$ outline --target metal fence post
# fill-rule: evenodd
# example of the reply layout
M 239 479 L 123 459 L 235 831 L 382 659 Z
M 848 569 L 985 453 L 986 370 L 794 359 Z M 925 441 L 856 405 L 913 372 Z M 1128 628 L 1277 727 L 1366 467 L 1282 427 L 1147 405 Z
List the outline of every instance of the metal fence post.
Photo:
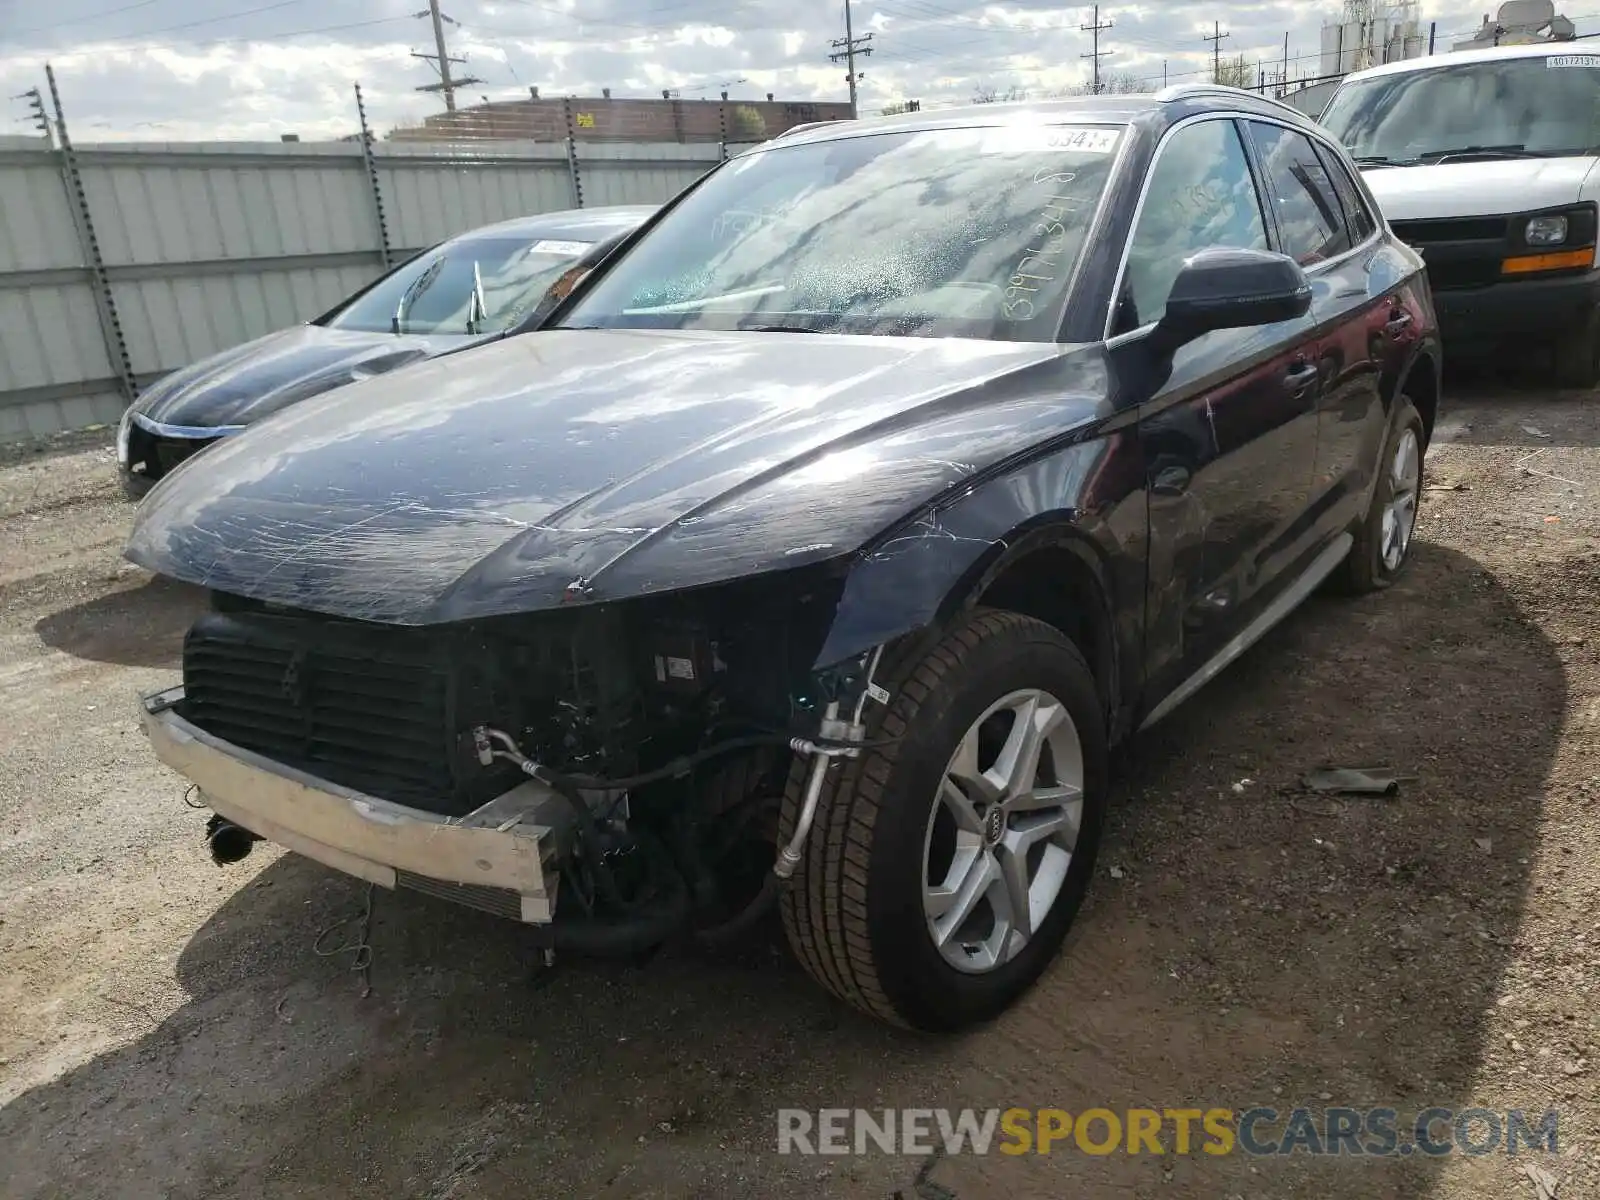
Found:
M 137 398 L 138 388 L 127 344 L 116 308 L 115 299 L 94 228 L 91 212 L 76 153 L 72 146 L 60 99 L 59 91 L 52 67 L 47 62 L 45 71 L 54 113 L 62 179 L 68 194 L 80 246 L 92 278 L 92 287 L 108 361 L 116 374 L 124 401 L 130 405 Z M 42 101 L 37 109 L 43 118 Z
M 719 150 L 721 160 L 725 162 L 728 158 L 728 130 L 726 93 L 719 103 Z
M 373 150 L 373 136 L 366 116 L 360 83 L 355 83 L 354 90 L 360 125 L 362 152 L 379 234 L 379 250 L 382 266 L 387 271 L 391 265 L 391 245 L 378 173 Z
M 584 205 L 581 171 L 577 148 L 574 118 L 570 97 L 563 99 L 563 107 L 566 129 L 566 145 L 568 166 L 574 207 L 582 209 Z

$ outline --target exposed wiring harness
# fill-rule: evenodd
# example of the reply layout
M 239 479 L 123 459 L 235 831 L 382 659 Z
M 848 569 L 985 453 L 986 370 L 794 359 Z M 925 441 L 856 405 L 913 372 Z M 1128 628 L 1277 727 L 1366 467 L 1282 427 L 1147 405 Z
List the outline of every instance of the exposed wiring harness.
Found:
M 849 724 L 840 721 L 840 698 L 829 699 L 818 733 L 808 737 L 772 730 L 724 739 L 645 772 L 613 778 L 559 772 L 529 757 L 511 734 L 484 724 L 473 729 L 474 750 L 485 767 L 497 760 L 510 762 L 526 775 L 557 792 L 573 807 L 577 820 L 573 854 L 593 882 L 595 894 L 577 896 L 589 923 L 598 922 L 593 903 L 599 898 L 626 914 L 638 907 L 623 899 L 612 875 L 592 843 L 621 804 L 621 796 L 602 812 L 593 811 L 583 798 L 582 791 L 624 792 L 664 780 L 689 776 L 699 764 L 737 751 L 781 745 L 812 761 L 794 831 L 780 851 L 757 896 L 730 920 L 697 936 L 708 945 L 721 944 L 749 927 L 776 904 L 779 892 L 798 866 L 816 812 L 825 773 L 835 758 L 858 757 L 864 749 L 895 744 L 899 739 L 866 740 L 862 720 L 869 697 L 886 704 L 888 695 L 872 683 L 883 653 L 881 645 L 871 654 Z M 595 924 L 594 937 L 612 937 Z M 687 889 L 672 905 L 687 904 Z M 635 840 L 635 848 L 647 848 Z

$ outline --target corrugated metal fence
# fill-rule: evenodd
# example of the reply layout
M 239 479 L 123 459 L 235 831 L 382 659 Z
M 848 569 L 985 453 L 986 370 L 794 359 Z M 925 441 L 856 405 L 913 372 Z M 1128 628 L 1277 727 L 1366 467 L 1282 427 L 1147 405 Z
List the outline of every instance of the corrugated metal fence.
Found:
M 78 145 L 69 156 L 42 138 L 0 141 L 0 441 L 117 420 L 133 389 L 204 356 L 319 314 L 380 272 L 386 251 L 392 262 L 465 229 L 512 217 L 567 208 L 666 201 L 722 159 L 717 144 L 380 143 L 373 145 L 370 173 L 361 142 Z

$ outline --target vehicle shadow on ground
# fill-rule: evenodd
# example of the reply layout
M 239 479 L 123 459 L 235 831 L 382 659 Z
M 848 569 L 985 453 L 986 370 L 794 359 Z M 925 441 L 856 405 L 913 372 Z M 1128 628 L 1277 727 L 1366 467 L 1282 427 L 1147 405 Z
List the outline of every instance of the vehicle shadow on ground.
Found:
M 1407 580 L 1387 593 L 1354 601 L 1316 600 L 1129 752 L 1091 899 L 1061 958 L 1023 1003 L 991 1026 L 955 1039 L 923 1039 L 880 1028 L 827 1002 L 772 944 L 731 962 L 669 954 L 642 966 L 565 964 L 536 984 L 537 955 L 517 925 L 413 896 L 378 891 L 371 936 L 373 994 L 364 999 L 348 958 L 314 954 L 317 931 L 360 913 L 364 887 L 299 859 L 278 857 L 237 890 L 183 948 L 175 970 L 188 1002 L 130 1043 L 20 1097 L 0 1112 L 0 1141 L 58 1148 L 49 1178 L 12 1178 L 13 1195 L 95 1195 L 106 1161 L 123 1164 L 134 1189 L 171 1195 L 718 1196 L 980 1197 L 994 1195 L 1261 1196 L 1347 1199 L 1426 1195 L 1441 1168 L 1434 1160 L 1088 1155 L 1066 1143 L 1052 1155 L 946 1157 L 919 1184 L 917 1164 L 879 1154 L 831 1160 L 777 1157 L 775 1109 L 790 1107 L 1152 1108 L 1390 1106 L 1408 1116 L 1427 1106 L 1539 1106 L 1546 1097 L 1475 1095 L 1485 1029 L 1517 932 L 1567 687 L 1554 649 L 1489 574 L 1463 555 L 1425 544 Z M 1390 766 L 1417 777 L 1392 798 L 1324 798 L 1305 792 L 1300 775 L 1317 765 Z M 324 949 L 357 932 L 349 925 L 328 932 Z
M 205 591 L 155 575 L 139 586 L 110 592 L 43 616 L 35 624 L 35 631 L 45 644 L 77 658 L 132 667 L 175 667 L 179 664 L 184 633 L 205 607 Z
M 1280 1143 L 1293 1108 L 1327 1109 L 1393 1107 L 1405 1142 L 1421 1109 L 1525 1108 L 1535 1125 L 1567 1097 L 1523 1081 L 1510 1093 L 1484 1069 L 1487 1019 L 1500 997 L 1527 985 L 1507 978 L 1538 852 L 1543 789 L 1559 740 L 1568 685 L 1556 649 L 1489 572 L 1458 552 L 1422 543 L 1408 577 L 1387 592 L 1354 600 L 1319 596 L 1169 719 L 1128 747 L 1091 901 L 1059 960 L 1023 1006 L 968 1042 L 956 1089 L 959 1104 L 1112 1110 L 1274 1107 L 1281 1117 L 1256 1127 L 1258 1141 Z M 1417 1154 L 1383 1157 L 1090 1155 L 1070 1144 L 1050 1157 L 956 1158 L 938 1164 L 930 1181 L 962 1197 L 992 1194 L 1368 1198 L 1428 1195 L 1453 1161 Z M 1307 790 L 1302 777 L 1315 766 L 1390 767 L 1412 777 L 1394 797 L 1325 797 Z M 1526 1188 L 1502 1145 L 1470 1169 L 1495 1172 L 1494 1195 Z

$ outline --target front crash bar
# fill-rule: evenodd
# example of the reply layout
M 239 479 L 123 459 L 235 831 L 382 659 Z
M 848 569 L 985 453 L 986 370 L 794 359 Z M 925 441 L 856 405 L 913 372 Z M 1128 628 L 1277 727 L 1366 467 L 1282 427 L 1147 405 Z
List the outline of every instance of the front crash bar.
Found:
M 528 780 L 464 817 L 450 817 L 402 805 L 337 785 L 215 737 L 182 717 L 175 709 L 185 694 L 180 686 L 143 697 L 139 716 L 157 757 L 198 786 L 209 808 L 248 831 L 332 868 L 393 890 L 400 871 L 444 882 L 506 890 L 520 898 L 521 921 L 540 925 L 552 922 L 557 878 L 552 868 L 555 842 L 548 818 L 566 811 L 566 800 L 536 781 Z

